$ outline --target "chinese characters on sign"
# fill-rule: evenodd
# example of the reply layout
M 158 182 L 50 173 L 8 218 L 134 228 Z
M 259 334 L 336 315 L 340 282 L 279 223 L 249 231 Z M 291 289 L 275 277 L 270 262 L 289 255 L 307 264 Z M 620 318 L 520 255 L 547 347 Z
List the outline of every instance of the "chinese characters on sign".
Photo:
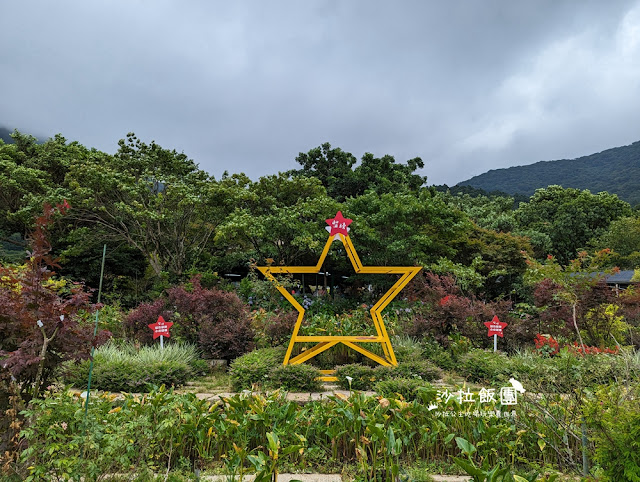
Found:
M 161 347 L 163 349 L 163 338 L 165 337 L 169 338 L 170 334 L 169 330 L 173 324 L 173 322 L 166 322 L 162 316 L 159 316 L 157 322 L 148 325 L 153 331 L 153 339 L 160 337 Z
M 484 324 L 488 329 L 488 336 L 490 337 L 496 335 L 503 338 L 503 330 L 508 324 L 500 321 L 497 316 L 494 316 L 491 322 L 484 322 Z
M 495 404 L 499 402 L 503 407 L 517 405 L 518 401 L 518 392 L 524 393 L 524 389 L 519 390 L 519 386 L 506 386 L 501 388 L 497 393 L 495 388 L 481 388 L 478 393 L 471 392 L 469 388 L 465 390 L 449 391 L 450 389 L 438 390 L 437 394 L 438 400 L 446 404 L 453 399 L 459 404 L 472 403 L 478 402 L 482 404 L 488 403 Z M 434 414 L 438 417 L 480 417 L 515 418 L 516 414 L 515 410 L 508 411 L 495 409 L 489 410 L 479 410 L 457 411 L 450 409 L 438 410 L 438 405 L 433 404 L 429 406 L 429 410 L 436 410 Z
M 494 352 L 498 351 L 497 350 L 497 337 L 499 336 L 503 338 L 503 330 L 508 324 L 500 321 L 495 314 L 491 322 L 484 322 L 484 324 L 488 329 L 488 337 L 494 336 Z
M 334 218 L 326 219 L 326 223 L 330 226 L 329 227 L 330 236 L 341 234 L 347 236 L 348 234 L 348 227 L 352 222 L 352 220 L 344 218 L 341 212 L 339 210 Z
M 468 389 L 465 391 L 461 389 L 457 391 L 451 392 L 445 388 L 444 391 L 438 390 L 437 395 L 441 400 L 447 403 L 452 399 L 456 399 L 458 403 L 474 403 L 478 401 L 481 403 L 494 403 L 498 401 L 495 397 L 496 396 L 495 389 L 492 388 L 488 389 L 482 388 L 478 393 L 478 399 L 475 398 L 475 394 Z M 507 386 L 501 388 L 499 392 L 499 402 L 503 405 L 517 405 L 517 394 L 518 392 L 516 388 Z

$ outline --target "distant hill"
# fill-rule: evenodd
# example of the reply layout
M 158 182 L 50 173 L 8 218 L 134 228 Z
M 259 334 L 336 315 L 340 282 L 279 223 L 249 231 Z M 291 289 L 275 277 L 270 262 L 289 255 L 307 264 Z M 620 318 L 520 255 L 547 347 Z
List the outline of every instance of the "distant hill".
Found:
M 615 194 L 632 205 L 640 204 L 640 140 L 630 145 L 606 150 L 602 152 L 570 160 L 542 161 L 529 165 L 492 170 L 457 184 L 457 186 L 469 186 L 489 192 L 502 191 L 511 194 L 522 194 L 530 196 L 539 188 L 554 184 L 569 188 L 587 189 L 594 193 L 605 191 Z
M 11 136 L 15 129 L 10 129 L 4 126 L 0 125 L 0 139 L 4 141 L 7 144 L 12 144 L 15 142 Z M 45 143 L 46 139 L 33 135 L 37 138 L 37 143 L 40 144 Z M 21 133 L 26 134 L 26 131 L 20 131 Z
M 0 126 L 0 139 L 4 141 L 6 143 L 12 143 L 14 142 L 10 135 L 13 131 L 9 129 L 2 126 Z

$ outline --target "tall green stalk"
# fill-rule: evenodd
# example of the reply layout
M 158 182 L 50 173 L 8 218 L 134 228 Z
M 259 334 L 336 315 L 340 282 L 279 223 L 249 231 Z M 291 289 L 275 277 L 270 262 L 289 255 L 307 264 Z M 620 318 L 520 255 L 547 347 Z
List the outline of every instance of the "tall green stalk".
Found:
M 88 379 L 87 391 L 85 405 L 84 422 L 86 431 L 86 423 L 88 411 L 88 406 L 90 394 L 91 383 L 94 360 L 95 344 L 93 343 L 91 351 L 90 364 Z M 106 244 L 104 244 L 103 249 L 100 277 L 99 286 L 99 290 L 98 294 L 97 303 L 100 304 L 101 300 L 101 295 L 105 262 L 106 254 Z M 95 322 L 93 339 L 94 343 L 97 334 L 99 315 L 99 308 L 95 315 Z

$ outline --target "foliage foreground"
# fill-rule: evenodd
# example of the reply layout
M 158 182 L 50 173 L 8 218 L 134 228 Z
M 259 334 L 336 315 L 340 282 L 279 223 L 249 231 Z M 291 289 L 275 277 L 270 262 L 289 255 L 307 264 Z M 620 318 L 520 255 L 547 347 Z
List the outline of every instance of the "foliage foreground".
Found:
M 30 423 L 22 433 L 25 449 L 14 473 L 16 480 L 99 480 L 111 473 L 214 469 L 235 477 L 254 472 L 259 480 L 272 480 L 273 475 L 284 469 L 299 472 L 341 472 L 348 466 L 357 480 L 401 480 L 407 467 L 420 461 L 449 462 L 456 456 L 467 467 L 498 467 L 523 474 L 551 466 L 566 472 L 577 469 L 582 460 L 579 434 L 583 407 L 574 397 L 525 394 L 515 406 L 503 406 L 498 403 L 461 403 L 454 397 L 446 401 L 434 388 L 421 388 L 415 401 L 366 396 L 356 391 L 349 397 L 337 395 L 321 401 L 301 405 L 287 400 L 281 391 L 265 394 L 241 394 L 212 403 L 190 394 L 179 394 L 162 387 L 142 396 L 127 394 L 122 398 L 106 394 L 91 398 L 86 421 L 82 398 L 67 391 L 51 393 L 43 400 L 35 400 L 25 413 Z M 610 474 L 634 480 L 632 442 L 629 438 L 639 429 L 640 417 L 637 401 L 627 393 L 626 404 L 636 404 L 619 423 L 615 419 L 621 392 L 603 390 L 588 404 L 589 424 L 605 427 L 596 456 Z M 611 457 L 615 451 L 625 455 L 631 471 L 625 473 Z M 631 431 L 621 429 L 620 422 L 631 427 Z M 588 450 L 592 456 L 595 448 L 589 444 Z

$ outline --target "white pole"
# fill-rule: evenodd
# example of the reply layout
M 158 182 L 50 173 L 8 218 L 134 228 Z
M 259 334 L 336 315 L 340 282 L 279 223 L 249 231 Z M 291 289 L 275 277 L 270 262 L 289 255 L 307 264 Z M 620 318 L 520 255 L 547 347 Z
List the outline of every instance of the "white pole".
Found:
M 161 350 L 162 348 L 163 350 L 163 338 L 164 338 L 161 334 L 160 339 Z
M 497 336 L 498 335 L 494 334 L 494 352 L 498 351 L 497 350 Z

